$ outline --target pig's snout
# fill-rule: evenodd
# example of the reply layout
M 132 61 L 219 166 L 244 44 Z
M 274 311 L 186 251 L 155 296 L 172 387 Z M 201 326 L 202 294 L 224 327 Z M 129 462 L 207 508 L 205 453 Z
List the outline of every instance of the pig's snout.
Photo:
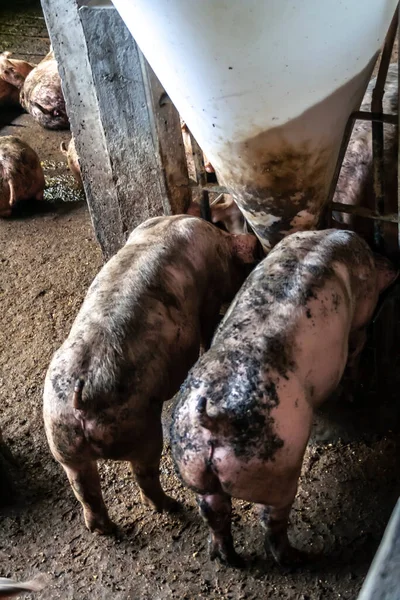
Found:
M 48 109 L 43 106 L 37 102 L 32 102 L 33 105 L 45 115 L 48 116 L 55 118 L 59 118 L 66 119 L 67 117 L 66 112 L 61 110 L 57 108 Z

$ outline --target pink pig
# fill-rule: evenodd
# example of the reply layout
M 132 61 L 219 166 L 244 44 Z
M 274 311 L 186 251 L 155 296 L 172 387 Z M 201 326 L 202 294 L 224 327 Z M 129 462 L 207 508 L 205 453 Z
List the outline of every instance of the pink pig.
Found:
M 314 411 L 338 386 L 347 363 L 353 361 L 364 345 L 366 328 L 374 312 L 380 293 L 397 278 L 397 273 L 387 260 L 372 253 L 366 243 L 354 232 L 334 230 L 294 233 L 281 241 L 255 269 L 242 286 L 215 335 L 210 350 L 199 359 L 181 389 L 173 417 L 172 448 L 174 459 L 183 482 L 196 492 L 201 514 L 209 526 L 211 535 L 211 555 L 232 564 L 241 563 L 241 557 L 236 554 L 231 533 L 231 497 L 259 504 L 261 511 L 261 521 L 266 531 L 265 544 L 279 564 L 297 563 L 302 555 L 290 545 L 287 532 L 289 514 L 295 497 L 304 454 L 310 435 Z

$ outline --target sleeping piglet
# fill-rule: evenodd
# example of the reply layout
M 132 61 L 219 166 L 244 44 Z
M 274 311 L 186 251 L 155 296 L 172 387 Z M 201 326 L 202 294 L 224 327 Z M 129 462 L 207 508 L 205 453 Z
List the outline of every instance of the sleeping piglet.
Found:
M 20 93 L 20 101 L 23 108 L 33 116 L 39 123 L 42 126 L 49 129 L 69 129 L 69 124 L 61 83 L 61 79 L 58 72 L 57 63 L 52 49 L 46 56 L 29 74 L 26 78 Z
M 9 216 L 18 202 L 31 199 L 42 200 L 44 191 L 45 183 L 42 167 L 38 156 L 34 150 L 27 144 L 15 136 L 0 136 L 0 217 Z
M 0 56 L 0 79 L 7 82 L 14 87 L 19 90 L 21 89 L 28 74 L 34 69 L 36 65 L 19 59 L 11 59 L 11 52 L 3 52 Z

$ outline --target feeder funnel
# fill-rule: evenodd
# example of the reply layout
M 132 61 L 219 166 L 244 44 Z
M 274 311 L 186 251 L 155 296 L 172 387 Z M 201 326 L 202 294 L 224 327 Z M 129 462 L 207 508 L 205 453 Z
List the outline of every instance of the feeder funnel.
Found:
M 225 0 L 113 0 L 115 6 L 181 115 L 218 174 L 220 183 L 226 186 L 267 250 L 287 233 L 316 227 L 326 201 L 347 119 L 359 107 L 397 4 L 396 0 Z

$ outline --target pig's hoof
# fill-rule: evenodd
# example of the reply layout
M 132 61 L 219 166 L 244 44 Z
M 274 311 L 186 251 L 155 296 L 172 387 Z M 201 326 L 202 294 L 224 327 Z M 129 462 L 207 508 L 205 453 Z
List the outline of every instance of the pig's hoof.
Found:
M 166 496 L 163 505 L 163 510 L 169 513 L 174 513 L 178 512 L 182 510 L 182 506 L 181 503 L 174 499 L 168 496 Z
M 90 532 L 95 533 L 99 535 L 112 535 L 116 530 L 116 525 L 109 519 L 93 517 L 89 519 L 85 519 L 85 523 L 87 528 Z
M 142 496 L 142 501 L 144 505 L 148 506 L 157 512 L 164 512 L 172 513 L 180 511 L 182 507 L 180 503 L 176 500 L 166 495 L 159 501 L 157 503 L 150 499 L 146 497 Z
M 274 558 L 278 565 L 282 568 L 286 570 L 291 571 L 311 563 L 312 562 L 317 559 L 316 555 L 299 550 L 289 545 L 284 551 L 274 551 L 274 549 L 270 548 Z
M 214 544 L 210 541 L 209 550 L 210 559 L 213 561 L 217 559 L 221 561 L 225 565 L 240 569 L 245 567 L 245 562 L 243 558 L 239 555 L 231 545 L 227 546 L 223 546 Z

